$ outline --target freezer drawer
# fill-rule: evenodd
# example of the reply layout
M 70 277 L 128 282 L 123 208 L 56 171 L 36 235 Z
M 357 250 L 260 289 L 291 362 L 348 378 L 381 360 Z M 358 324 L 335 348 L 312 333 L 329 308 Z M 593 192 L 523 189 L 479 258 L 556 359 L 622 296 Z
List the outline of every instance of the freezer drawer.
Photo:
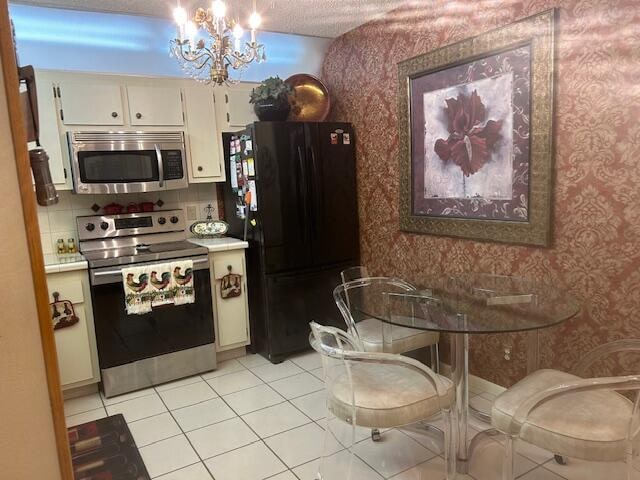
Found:
M 333 290 L 340 282 L 340 271 L 348 266 L 340 266 L 302 273 L 266 276 L 266 299 L 267 309 L 266 337 L 261 339 L 261 350 L 266 351 L 269 359 L 274 363 L 282 361 L 288 354 L 309 349 L 310 322 L 314 321 L 321 324 L 345 328 L 345 324 L 333 299 Z

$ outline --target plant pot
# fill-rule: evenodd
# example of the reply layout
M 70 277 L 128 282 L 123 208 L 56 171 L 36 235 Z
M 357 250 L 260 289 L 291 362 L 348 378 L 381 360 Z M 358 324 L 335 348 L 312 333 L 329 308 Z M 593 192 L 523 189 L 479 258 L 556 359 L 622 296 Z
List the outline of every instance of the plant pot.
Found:
M 260 121 L 283 121 L 287 119 L 290 109 L 290 105 L 286 97 L 280 97 L 275 99 L 271 98 L 269 99 L 259 100 L 254 103 L 254 110 Z

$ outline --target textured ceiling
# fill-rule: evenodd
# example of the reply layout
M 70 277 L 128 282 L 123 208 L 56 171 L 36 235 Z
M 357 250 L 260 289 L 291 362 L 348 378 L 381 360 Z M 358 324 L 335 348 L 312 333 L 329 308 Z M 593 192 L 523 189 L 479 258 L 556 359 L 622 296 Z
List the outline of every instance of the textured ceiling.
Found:
M 263 29 L 269 31 L 325 37 L 336 37 L 403 4 L 405 0 L 257 0 L 257 8 L 263 17 Z M 17 0 L 16 3 L 94 11 L 136 14 L 165 17 L 170 17 L 177 0 Z M 245 20 L 252 9 L 253 0 L 227 0 L 230 15 L 238 18 L 246 24 Z M 207 5 L 210 1 L 182 0 L 182 6 L 194 8 Z

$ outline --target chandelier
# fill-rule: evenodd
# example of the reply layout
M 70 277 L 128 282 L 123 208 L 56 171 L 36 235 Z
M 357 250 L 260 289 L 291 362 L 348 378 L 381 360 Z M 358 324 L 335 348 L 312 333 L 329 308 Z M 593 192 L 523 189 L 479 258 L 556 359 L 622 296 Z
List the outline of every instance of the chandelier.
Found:
M 266 59 L 263 45 L 256 42 L 256 32 L 261 23 L 261 17 L 256 11 L 254 2 L 254 9 L 248 20 L 251 35 L 250 41 L 243 44 L 244 29 L 237 20 L 228 18 L 226 14 L 226 4 L 221 0 L 214 0 L 210 9 L 198 8 L 192 20 L 188 20 L 188 12 L 179 4 L 174 10 L 174 18 L 177 24 L 177 38 L 170 41 L 170 51 L 172 56 L 176 58 L 185 72 L 193 78 L 204 83 L 224 84 L 237 83 L 229 77 L 229 67 L 240 72 L 253 62 L 260 63 Z M 201 30 L 208 36 L 207 40 L 195 37 Z

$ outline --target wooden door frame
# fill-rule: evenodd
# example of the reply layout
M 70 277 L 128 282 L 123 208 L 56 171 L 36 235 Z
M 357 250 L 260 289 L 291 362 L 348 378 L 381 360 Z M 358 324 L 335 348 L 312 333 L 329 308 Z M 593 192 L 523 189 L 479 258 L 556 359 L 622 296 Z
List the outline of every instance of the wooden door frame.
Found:
M 50 317 L 48 293 L 40 235 L 31 234 L 39 231 L 36 202 L 32 182 L 26 134 L 20 100 L 18 74 L 7 0 L 0 0 L 0 58 L 2 66 L 15 159 L 25 226 L 28 233 L 27 239 L 40 332 L 49 395 L 61 478 L 63 480 L 74 480 L 64 410 L 64 404 L 60 381 L 55 340 Z

